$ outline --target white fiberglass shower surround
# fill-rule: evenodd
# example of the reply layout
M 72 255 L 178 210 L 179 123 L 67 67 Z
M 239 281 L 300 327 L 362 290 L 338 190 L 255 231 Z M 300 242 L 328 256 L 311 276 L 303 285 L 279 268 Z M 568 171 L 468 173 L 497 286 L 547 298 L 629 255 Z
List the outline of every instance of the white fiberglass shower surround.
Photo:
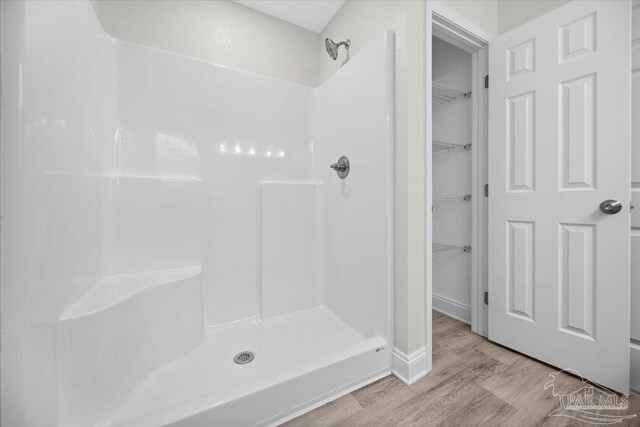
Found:
M 104 33 L 88 1 L 2 2 L 2 250 L 3 426 L 226 426 L 275 424 L 390 373 L 392 322 L 392 287 L 393 33 L 383 33 L 317 89 L 254 75 L 119 41 Z M 352 162 L 349 176 L 342 181 L 329 166 L 345 155 Z M 246 350 L 255 356 L 248 364 L 237 364 L 233 357 Z

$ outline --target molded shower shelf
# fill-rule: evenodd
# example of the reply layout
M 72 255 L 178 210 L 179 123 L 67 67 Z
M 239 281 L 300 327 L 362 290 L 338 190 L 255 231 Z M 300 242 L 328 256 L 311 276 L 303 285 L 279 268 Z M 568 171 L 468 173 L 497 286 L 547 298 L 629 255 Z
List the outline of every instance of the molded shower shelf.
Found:
M 462 149 L 466 150 L 470 150 L 472 144 L 458 144 L 445 142 L 441 141 L 433 140 L 432 143 L 432 149 L 433 153 L 444 152 Z
M 471 252 L 471 246 L 457 246 L 439 243 L 433 243 L 433 247 L 432 251 L 434 256 L 441 256 L 453 254 L 461 252 Z
M 460 98 L 468 98 L 471 96 L 471 92 L 464 92 L 435 83 L 432 83 L 432 103 L 434 109 L 440 106 L 445 105 L 456 100 Z
M 91 315 L 107 309 L 148 289 L 169 283 L 177 282 L 194 277 L 201 273 L 201 266 L 189 267 L 130 274 L 119 275 L 106 278 L 100 281 L 77 301 L 72 307 L 62 314 L 59 320 L 69 320 L 80 317 Z
M 468 194 L 463 196 L 443 197 L 433 197 L 433 201 L 436 202 L 457 201 L 469 201 L 471 200 L 471 196 L 472 195 Z
M 61 352 L 58 362 L 60 378 L 64 379 L 61 391 L 65 420 L 59 425 L 72 426 L 89 425 L 112 426 L 103 416 L 118 409 L 138 387 L 141 381 L 152 375 L 154 371 L 172 361 L 185 357 L 201 345 L 205 331 L 202 295 L 203 289 L 200 266 L 151 271 L 107 277 L 98 282 L 69 309 L 61 316 L 56 326 L 56 335 Z

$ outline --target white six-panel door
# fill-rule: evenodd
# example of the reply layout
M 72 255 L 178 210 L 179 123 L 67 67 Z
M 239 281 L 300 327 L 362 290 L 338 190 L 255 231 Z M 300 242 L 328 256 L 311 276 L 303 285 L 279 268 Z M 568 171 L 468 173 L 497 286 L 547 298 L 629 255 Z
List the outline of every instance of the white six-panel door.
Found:
M 629 259 L 630 105 L 630 1 L 574 1 L 562 7 L 494 39 L 489 46 L 490 87 L 489 92 L 489 338 L 502 344 L 558 367 L 576 369 L 586 378 L 622 392 L 629 390 Z M 605 214 L 598 207 L 606 199 L 619 200 L 624 208 L 616 214 Z

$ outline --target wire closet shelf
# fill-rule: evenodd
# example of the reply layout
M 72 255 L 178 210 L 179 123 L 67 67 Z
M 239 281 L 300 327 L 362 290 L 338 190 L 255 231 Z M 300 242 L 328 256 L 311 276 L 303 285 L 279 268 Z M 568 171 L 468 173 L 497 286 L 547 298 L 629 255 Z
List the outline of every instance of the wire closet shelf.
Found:
M 432 143 L 432 149 L 433 153 L 446 152 L 456 150 L 470 150 L 472 144 L 458 144 L 441 141 L 433 140 Z
M 434 257 L 441 256 L 449 255 L 459 253 L 463 253 L 461 252 L 467 253 L 471 251 L 471 246 L 457 246 L 439 243 L 434 242 L 432 248 L 433 246 L 432 252 Z
M 432 105 L 434 110 L 442 106 L 450 103 L 462 98 L 470 98 L 471 92 L 465 92 L 432 82 Z M 432 246 L 433 257 L 449 255 L 459 253 L 467 253 L 471 251 L 471 246 L 458 246 L 434 242 Z M 435 140 L 432 140 L 432 149 L 433 153 L 449 152 L 455 150 L 470 150 L 472 144 L 458 144 Z M 462 195 L 464 196 L 436 197 L 433 198 L 433 202 L 456 201 L 460 200 L 465 201 L 471 201 L 471 195 Z
M 460 196 L 438 197 L 434 197 L 431 199 L 435 202 L 439 202 L 458 201 L 469 201 L 471 200 L 471 196 L 472 195 L 469 194 Z
M 471 95 L 471 91 L 465 92 L 442 85 L 436 83 L 432 83 L 432 104 L 434 109 L 450 103 L 458 99 L 463 98 L 469 98 Z

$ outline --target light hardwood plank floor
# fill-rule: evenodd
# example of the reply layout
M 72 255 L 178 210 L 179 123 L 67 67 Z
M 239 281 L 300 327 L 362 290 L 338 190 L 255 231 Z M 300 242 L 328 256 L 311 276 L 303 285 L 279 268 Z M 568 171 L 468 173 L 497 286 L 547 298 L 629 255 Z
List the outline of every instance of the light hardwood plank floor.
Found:
M 561 405 L 559 399 L 553 396 L 551 389 L 544 390 L 544 385 L 550 380 L 549 373 L 557 371 L 552 367 L 493 343 L 482 337 L 472 333 L 468 325 L 447 316 L 433 312 L 433 369 L 428 375 L 409 387 L 391 375 L 342 397 L 284 424 L 289 427 L 332 426 L 511 426 L 517 427 L 538 426 L 546 427 L 569 426 L 591 426 L 595 425 L 567 417 L 548 416 Z M 633 394 L 629 398 L 629 407 L 627 411 L 599 411 L 602 415 L 639 414 L 614 426 L 640 426 L 640 396 Z M 578 389 L 582 386 L 578 378 L 561 373 L 555 381 L 556 391 L 566 394 Z

